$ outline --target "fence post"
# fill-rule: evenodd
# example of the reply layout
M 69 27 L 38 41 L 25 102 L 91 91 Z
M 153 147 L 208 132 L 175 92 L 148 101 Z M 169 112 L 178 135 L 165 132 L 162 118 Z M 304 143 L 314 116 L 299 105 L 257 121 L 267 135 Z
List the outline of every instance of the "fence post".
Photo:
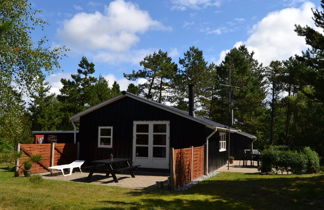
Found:
M 55 154 L 55 144 L 53 141 L 51 144 L 51 159 L 50 166 L 53 166 L 54 164 L 54 160 L 55 156 L 54 158 Z
M 19 163 L 20 158 L 19 156 L 16 160 L 16 175 L 17 173 L 19 177 L 19 167 L 20 161 Z M 17 148 L 17 152 L 19 155 L 20 151 L 20 143 L 18 143 Z
M 193 170 L 194 166 L 193 168 L 194 164 L 193 166 L 194 162 L 194 148 L 192 145 L 191 150 L 191 174 L 190 181 L 194 180 L 193 179 Z
M 175 159 L 174 148 L 171 148 L 170 162 L 171 166 L 170 169 L 171 167 L 171 172 L 170 176 L 171 174 L 170 178 L 171 176 L 170 184 L 171 190 L 175 190 L 176 188 L 176 181 L 175 166 Z

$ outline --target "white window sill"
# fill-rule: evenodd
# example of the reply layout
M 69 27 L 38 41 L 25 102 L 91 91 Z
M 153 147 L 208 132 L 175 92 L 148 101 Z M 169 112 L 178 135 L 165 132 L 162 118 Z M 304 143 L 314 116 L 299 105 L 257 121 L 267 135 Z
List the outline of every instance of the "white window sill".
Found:
M 223 152 L 227 150 L 225 149 L 219 149 L 219 152 Z

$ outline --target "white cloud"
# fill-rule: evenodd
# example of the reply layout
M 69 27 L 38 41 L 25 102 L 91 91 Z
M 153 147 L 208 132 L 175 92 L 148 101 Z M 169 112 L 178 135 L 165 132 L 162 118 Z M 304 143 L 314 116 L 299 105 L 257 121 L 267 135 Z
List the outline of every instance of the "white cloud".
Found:
M 108 82 L 109 88 L 110 86 L 110 89 L 115 81 L 120 85 L 120 90 L 122 91 L 127 90 L 128 85 L 132 82 L 124 78 L 118 79 L 117 79 L 115 75 L 111 74 L 107 74 L 109 75 L 105 75 L 104 77 Z
M 179 52 L 177 48 L 174 48 L 170 50 L 168 54 L 168 56 L 170 56 L 172 58 L 178 57 L 180 53 Z
M 73 8 L 78 11 L 82 11 L 83 10 L 82 6 L 78 5 L 73 5 Z
M 284 3 L 289 6 L 291 7 L 296 6 L 303 3 L 307 2 L 307 0 L 284 0 Z
M 307 48 L 304 37 L 299 37 L 295 31 L 295 24 L 313 26 L 312 13 L 311 8 L 314 8 L 314 3 L 306 2 L 299 8 L 288 8 L 268 14 L 268 15 L 252 27 L 251 34 L 247 40 L 243 42 L 238 42 L 233 46 L 237 46 L 241 44 L 245 44 L 248 49 L 255 52 L 255 58 L 267 66 L 272 60 L 284 60 L 296 54 L 301 54 L 301 52 Z M 224 56 L 225 51 L 222 51 L 220 57 Z
M 109 75 L 105 75 L 104 77 L 108 82 L 109 87 L 111 88 L 114 82 L 116 81 L 120 86 L 120 90 L 122 91 L 126 91 L 128 87 L 129 84 L 132 83 L 136 85 L 145 83 L 147 81 L 144 79 L 139 79 L 136 81 L 130 81 L 125 78 L 119 78 L 119 79 L 113 74 L 107 74 Z
M 200 31 L 207 34 L 208 35 L 220 35 L 224 33 L 230 32 L 232 30 L 226 27 L 222 27 L 214 28 L 207 27 L 200 30 Z
M 118 52 L 102 51 L 98 52 L 95 54 L 91 55 L 96 62 L 104 62 L 112 64 L 125 63 L 129 63 L 133 64 L 138 65 L 144 58 L 145 57 L 158 51 L 157 49 L 142 49 L 140 50 L 131 50 L 124 52 Z M 173 48 L 168 52 L 168 56 L 172 57 L 173 58 L 179 56 L 179 52 L 177 48 Z
M 53 94 L 53 93 L 57 95 L 60 94 L 60 90 L 63 86 L 61 82 L 61 80 L 62 78 L 67 79 L 71 79 L 71 73 L 58 73 L 56 74 L 52 74 L 48 76 L 46 80 L 49 84 L 51 86 L 50 93 Z M 145 81 L 140 80 L 136 81 L 130 81 L 125 78 L 118 78 L 113 74 L 108 74 L 104 76 L 103 76 L 108 82 L 110 89 L 115 81 L 120 85 L 120 89 L 123 90 L 127 90 L 128 85 L 131 83 L 136 84 L 134 85 L 141 84 Z
M 92 56 L 94 60 L 100 62 L 104 62 L 112 64 L 117 64 L 122 62 L 125 63 L 139 64 L 140 61 L 146 56 L 154 52 L 154 50 L 152 49 L 142 49 L 140 50 L 131 50 L 124 52 L 120 52 L 102 51 L 98 52 L 93 55 Z
M 153 28 L 161 29 L 165 30 L 166 28 L 159 22 L 151 18 L 148 12 L 140 9 L 137 5 L 130 2 L 126 2 L 123 0 L 114 0 L 105 9 L 103 13 L 97 11 L 93 13 L 87 13 L 83 12 L 75 14 L 72 18 L 65 21 L 63 28 L 58 31 L 59 36 L 70 46 L 74 48 L 86 50 L 88 49 L 93 50 L 109 50 L 115 52 L 119 52 L 128 50 L 140 40 L 139 35 Z
M 69 73 L 58 73 L 56 74 L 52 74 L 48 76 L 46 80 L 49 84 L 51 86 L 50 93 L 53 94 L 58 94 L 61 92 L 59 91 L 63 86 L 60 80 L 64 78 L 65 79 L 71 79 L 71 74 Z
M 174 9 L 180 10 L 195 9 L 200 9 L 213 6 L 218 7 L 220 7 L 221 3 L 221 0 L 171 0 L 173 10 Z

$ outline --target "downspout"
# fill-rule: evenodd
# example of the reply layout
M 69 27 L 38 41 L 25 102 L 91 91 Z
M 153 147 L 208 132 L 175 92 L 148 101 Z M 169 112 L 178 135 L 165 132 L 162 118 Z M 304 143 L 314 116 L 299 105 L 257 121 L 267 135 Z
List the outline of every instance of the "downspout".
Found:
M 205 165 L 206 171 L 206 175 L 210 174 L 209 173 L 208 168 L 208 161 L 209 157 L 208 159 L 209 145 L 209 140 L 217 131 L 217 126 L 214 131 L 206 138 L 206 167 Z
M 74 144 L 76 144 L 76 126 L 73 120 L 71 120 L 73 126 L 74 134 Z

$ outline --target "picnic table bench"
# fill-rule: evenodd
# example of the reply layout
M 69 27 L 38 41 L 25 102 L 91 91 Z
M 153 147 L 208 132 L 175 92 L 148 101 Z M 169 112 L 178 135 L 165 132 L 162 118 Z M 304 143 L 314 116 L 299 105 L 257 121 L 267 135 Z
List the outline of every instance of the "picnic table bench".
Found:
M 110 174 L 112 175 L 114 182 L 118 183 L 118 180 L 116 176 L 117 173 L 125 172 L 129 172 L 131 176 L 131 177 L 135 178 L 135 176 L 134 171 L 140 166 L 138 165 L 133 166 L 130 161 L 129 159 L 119 158 L 110 158 L 112 159 L 107 159 L 97 160 L 90 162 L 91 166 L 89 171 L 88 180 L 92 180 L 93 173 L 100 172 L 104 172 L 108 178 Z

